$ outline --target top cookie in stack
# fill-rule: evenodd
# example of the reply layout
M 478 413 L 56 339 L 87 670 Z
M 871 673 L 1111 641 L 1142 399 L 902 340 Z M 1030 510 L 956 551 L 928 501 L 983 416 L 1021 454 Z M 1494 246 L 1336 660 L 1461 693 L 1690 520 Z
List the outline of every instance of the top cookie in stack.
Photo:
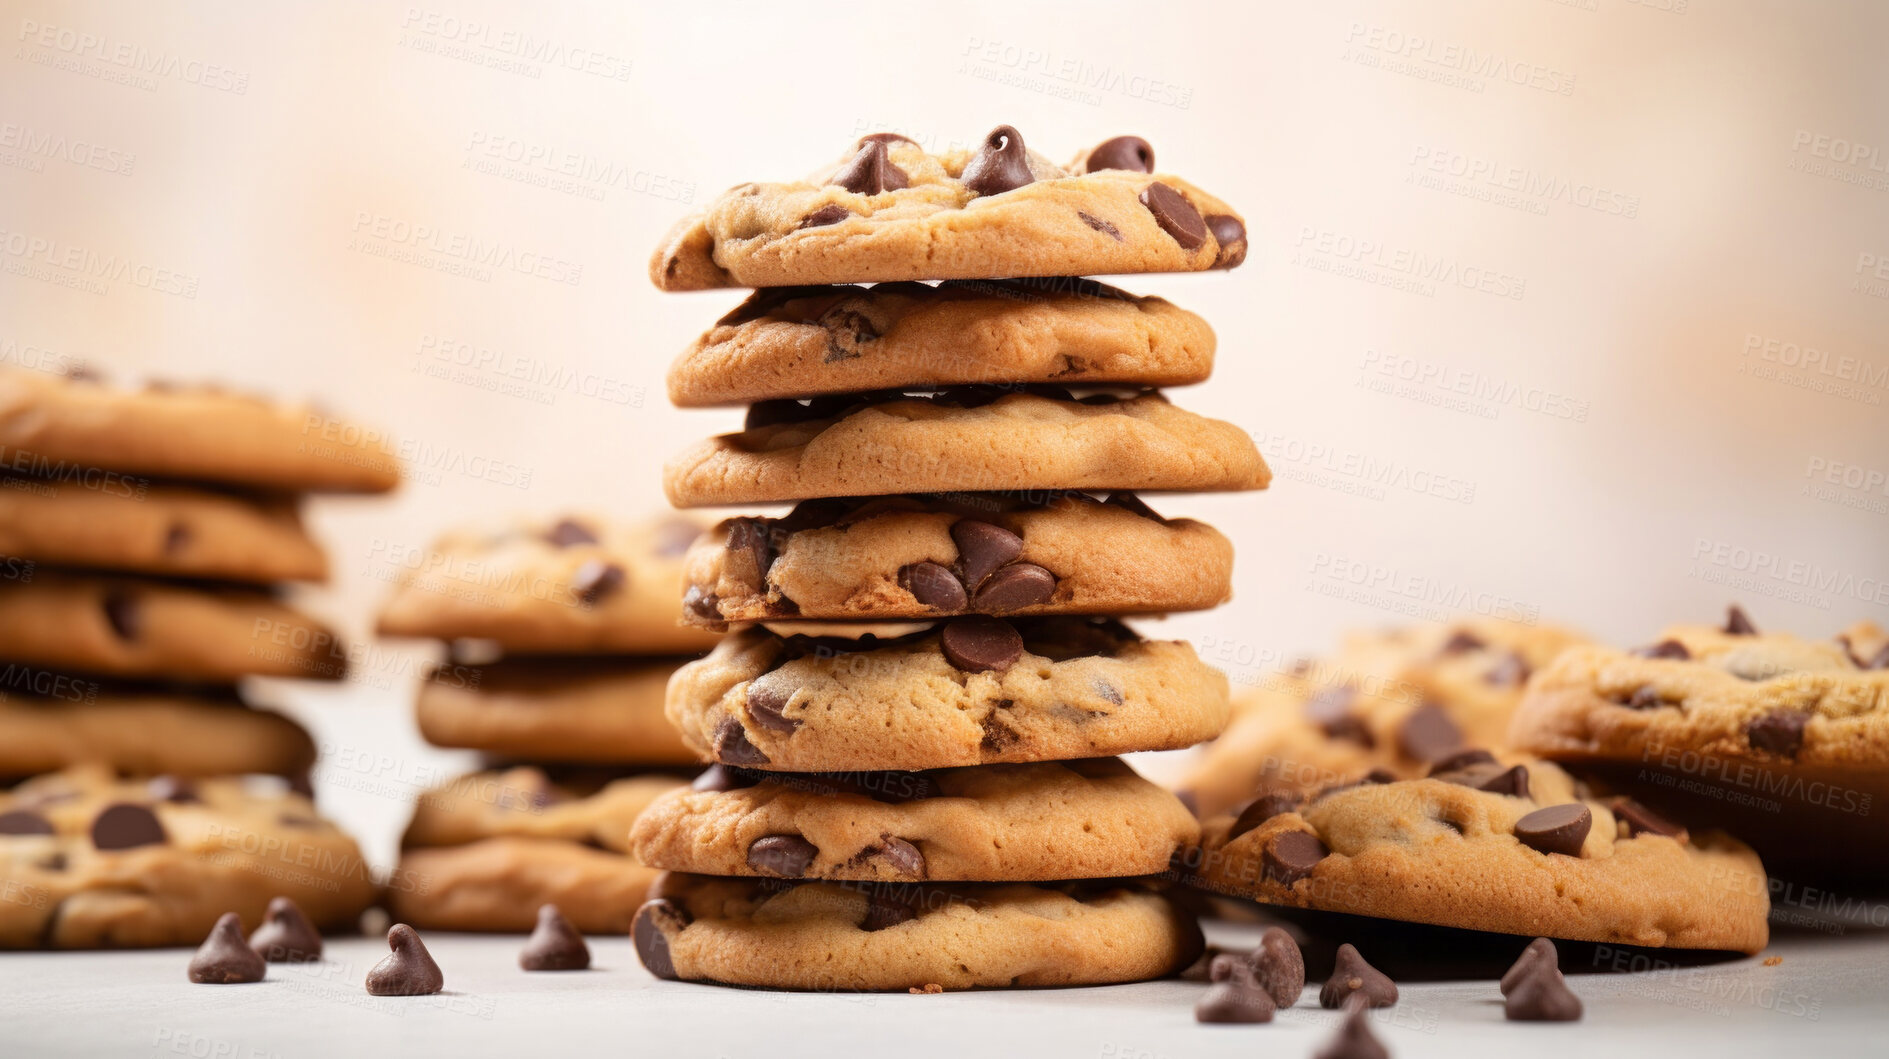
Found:
M 1187 808 L 1111 755 L 1190 745 L 1217 734 L 1228 718 L 1227 681 L 1183 643 L 1144 640 L 1116 617 L 1215 607 L 1229 596 L 1231 544 L 1208 525 L 1160 516 L 1134 492 L 1263 489 L 1270 473 L 1243 430 L 1175 408 L 1154 388 L 1205 380 L 1213 357 L 1213 332 L 1196 314 L 1071 275 L 1232 268 L 1245 256 L 1244 225 L 1224 203 L 1153 169 L 1153 149 L 1132 136 L 1108 141 L 1066 169 L 1028 151 L 1016 129 L 1000 126 L 977 151 L 930 154 L 900 135 L 867 136 L 806 182 L 738 187 L 672 233 L 651 264 L 662 289 L 765 286 L 683 353 L 669 379 L 678 405 L 748 404 L 746 428 L 682 452 L 666 469 L 665 489 L 678 507 L 795 503 L 783 517 L 729 519 L 695 544 L 685 563 L 688 620 L 735 633 L 671 680 L 667 712 L 689 746 L 716 765 L 689 790 L 666 794 L 637 820 L 632 848 L 645 862 L 677 872 L 638 914 L 634 935 L 645 966 L 662 977 L 787 988 L 885 989 L 1101 983 L 1161 976 L 1193 958 L 1200 939 L 1191 919 L 1150 877 L 1198 835 Z
M 717 636 L 680 623 L 680 561 L 701 526 L 674 516 L 635 524 L 592 514 L 552 519 L 521 519 L 499 530 L 461 530 L 446 534 L 424 553 L 414 552 L 378 621 L 382 634 L 448 640 L 454 656 L 422 682 L 415 707 L 421 732 L 434 745 L 482 751 L 491 767 L 423 794 L 405 838 L 406 849 L 390 900 L 398 917 L 421 928 L 520 931 L 533 927 L 540 904 L 554 902 L 581 931 L 624 932 L 654 873 L 625 855 L 630 821 L 651 799 L 683 780 L 662 770 L 695 760 L 663 717 L 665 683 L 680 664 L 715 644 Z

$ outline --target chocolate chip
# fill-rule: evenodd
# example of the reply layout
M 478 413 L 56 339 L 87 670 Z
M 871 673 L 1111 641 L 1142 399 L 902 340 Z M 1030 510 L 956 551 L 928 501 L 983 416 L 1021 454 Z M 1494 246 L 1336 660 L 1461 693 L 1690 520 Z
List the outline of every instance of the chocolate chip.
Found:
M 1214 960 L 1212 967 L 1214 984 L 1202 995 L 1195 1008 L 1196 1022 L 1216 1024 L 1242 1024 L 1265 1023 L 1272 1021 L 1275 1011 L 1275 1002 L 1255 980 L 1253 970 L 1246 961 L 1230 955 L 1222 955 Z
M 1504 1000 L 1504 1016 L 1511 1021 L 1577 1021 L 1583 1016 L 1583 1006 L 1578 997 L 1568 988 L 1564 977 L 1547 959 L 1537 959 L 1512 986 Z
M 1458 630 L 1451 635 L 1438 651 L 1439 655 L 1450 656 L 1483 649 L 1487 645 L 1481 638 L 1466 630 Z
M 164 844 L 167 840 L 166 832 L 153 812 L 148 807 L 127 803 L 117 803 L 107 807 L 98 814 L 91 827 L 91 839 L 95 848 L 102 851 L 120 850 L 152 845 Z
M 178 804 L 201 803 L 201 799 L 194 783 L 186 778 L 170 775 L 160 775 L 147 782 L 147 792 L 150 797 L 158 801 Z
M 746 858 L 749 867 L 765 875 L 783 878 L 802 878 L 818 854 L 817 847 L 799 835 L 778 834 L 761 837 L 750 844 Z
M 1553 942 L 1542 936 L 1530 941 L 1516 961 L 1500 980 L 1499 988 L 1502 995 L 1506 998 L 1522 979 L 1537 971 L 1537 964 L 1544 960 L 1551 966 L 1558 967 L 1558 955 Z
M 104 615 L 110 626 L 119 639 L 128 642 L 136 639 L 140 630 L 142 613 L 136 597 L 124 589 L 114 588 L 107 591 L 103 597 L 101 604 Z
M 963 518 L 951 527 L 950 533 L 959 550 L 959 566 L 963 576 L 963 584 L 974 593 L 993 572 L 1019 558 L 1023 545 L 1022 538 L 1015 533 L 987 522 Z
M 1120 136 L 1105 141 L 1091 150 L 1085 160 L 1084 173 L 1091 173 L 1110 169 L 1149 173 L 1154 173 L 1154 152 L 1147 140 L 1134 136 Z
M 1525 684 L 1530 674 L 1530 668 L 1524 658 L 1517 653 L 1509 652 L 1485 676 L 1485 682 L 1500 687 L 1519 687 Z
M 1293 811 L 1298 807 L 1300 800 L 1298 794 L 1287 791 L 1274 791 L 1260 795 L 1245 806 L 1238 815 L 1228 833 L 1228 841 L 1233 840 L 1253 830 L 1272 817 Z
M 688 612 L 700 618 L 713 621 L 720 619 L 720 598 L 716 593 L 701 586 L 691 584 L 684 593 L 683 604 Z
M 798 228 L 803 229 L 827 226 L 838 223 L 849 218 L 852 214 L 846 207 L 837 203 L 829 203 L 818 208 L 805 216 Z
M 1524 844 L 1544 854 L 1580 855 L 1583 843 L 1592 825 L 1592 815 L 1586 806 L 1578 803 L 1567 803 L 1547 807 L 1530 812 L 1517 821 L 1514 830 L 1516 838 Z
M 1362 997 L 1365 1004 L 1372 1008 L 1393 1006 L 1398 1000 L 1398 988 L 1391 978 L 1369 964 L 1352 944 L 1342 944 L 1337 950 L 1334 970 L 1321 989 L 1319 996 L 1320 1005 L 1327 1009 L 1335 1009 L 1345 1006 L 1346 1001 L 1355 995 Z
M 176 556 L 190 543 L 192 536 L 190 528 L 182 522 L 173 522 L 167 528 L 162 548 L 163 553 L 168 556 Z
M 1113 684 L 1097 676 L 1092 682 L 1092 686 L 1099 697 L 1113 705 L 1123 705 L 1124 699 L 1121 690 Z
M 690 923 L 692 918 L 686 910 L 671 900 L 657 898 L 645 902 L 639 909 L 633 921 L 632 937 L 639 960 L 650 973 L 661 979 L 678 980 L 670 950 L 669 933 L 680 931 Z
M 1371 1031 L 1365 1013 L 1368 1005 L 1360 998 L 1347 1003 L 1345 1016 L 1334 1036 L 1313 1053 L 1312 1059 L 1389 1059 L 1389 1052 Z
M 1350 740 L 1368 748 L 1375 745 L 1375 738 L 1364 720 L 1352 710 L 1356 699 L 1356 691 L 1345 687 L 1324 687 L 1306 699 L 1303 708 L 1308 718 L 1331 738 Z
M 1528 770 L 1525 766 L 1516 765 L 1486 778 L 1473 786 L 1482 791 L 1526 798 L 1530 797 L 1530 787 Z
M 759 727 L 775 733 L 791 734 L 801 727 L 802 721 L 785 717 L 783 712 L 799 688 L 778 670 L 753 679 L 748 685 L 745 702 L 745 710 L 749 719 Z
M 1294 830 L 1284 832 L 1274 837 L 1265 848 L 1262 859 L 1265 875 L 1288 887 L 1310 875 L 1314 868 L 1330 853 L 1323 842 L 1310 832 Z
M 1108 221 L 1104 220 L 1084 211 L 1077 211 L 1079 219 L 1092 229 L 1096 231 L 1105 233 L 1117 241 L 1122 241 L 1123 237 L 1117 227 Z
M 876 195 L 889 190 L 903 189 L 909 185 L 909 176 L 889 160 L 886 144 L 881 141 L 866 141 L 861 143 L 856 155 L 836 172 L 829 182 L 851 192 L 869 195 Z
M 1635 710 L 1656 709 L 1666 704 L 1657 687 L 1651 684 L 1645 684 L 1636 688 L 1623 700 L 1619 701 L 1619 704 Z
M 1194 251 L 1205 242 L 1207 230 L 1201 215 L 1179 192 L 1170 186 L 1159 182 L 1152 182 L 1142 192 L 1138 199 L 1150 212 L 1159 225 L 1185 250 Z
M 1278 927 L 1270 927 L 1262 935 L 1260 944 L 1247 958 L 1253 970 L 1255 980 L 1268 994 L 1277 1007 L 1291 1008 L 1301 996 L 1305 983 L 1305 965 L 1300 947 L 1288 932 Z
M 1130 491 L 1112 492 L 1103 503 L 1108 505 L 1118 507 L 1155 522 L 1165 524 L 1169 521 L 1155 511 L 1135 493 Z
M 1205 217 L 1206 226 L 1214 236 L 1219 248 L 1213 268 L 1218 269 L 1232 269 L 1243 263 L 1248 251 L 1246 231 L 1239 218 L 1228 214 L 1216 214 Z
M 562 971 L 587 969 L 592 961 L 586 940 L 561 913 L 555 904 L 546 903 L 539 908 L 537 924 L 519 955 L 520 967 L 527 971 Z
M 263 923 L 249 937 L 247 945 L 269 962 L 308 962 L 320 959 L 323 949 L 323 939 L 296 903 L 285 895 L 271 898 Z
M 974 616 L 955 619 L 945 625 L 940 637 L 943 653 L 952 665 L 965 672 L 998 671 L 1007 669 L 1022 656 L 1023 640 L 1013 625 L 1000 619 L 984 616 Z
M 37 813 L 22 808 L 0 813 L 0 835 L 51 835 L 55 833 L 55 828 L 47 818 Z
M 1786 708 L 1779 708 L 1757 716 L 1748 722 L 1745 729 L 1748 742 L 1752 749 L 1766 751 L 1787 758 L 1795 758 L 1802 746 L 1809 717 L 1806 713 Z
M 560 549 L 582 544 L 596 544 L 600 539 L 584 524 L 574 519 L 564 517 L 543 535 L 547 542 Z
M 749 787 L 753 785 L 752 775 L 737 769 L 718 764 L 712 764 L 691 781 L 691 789 L 698 792 L 722 792 Z
M 240 917 L 233 911 L 219 917 L 210 933 L 196 951 L 188 965 L 188 977 L 191 982 L 201 984 L 226 984 L 262 982 L 267 970 L 264 958 L 247 944 L 242 934 Z
M 1667 639 L 1650 646 L 1638 648 L 1631 652 L 1634 656 L 1650 659 L 1665 659 L 1686 660 L 1691 657 L 1690 652 L 1683 643 L 1672 639 Z
M 899 875 L 921 880 L 926 875 L 926 859 L 920 850 L 913 844 L 903 839 L 886 834 L 881 836 L 880 843 L 865 852 L 869 855 L 883 860 Z
M 983 733 L 980 743 L 980 749 L 986 756 L 994 756 L 1002 754 L 1018 743 L 1021 737 L 1004 719 L 1004 715 L 999 712 L 992 712 L 981 723 Z M 1000 706 L 1006 708 L 1011 705 L 1011 700 L 1002 700 Z
M 740 518 L 732 521 L 728 529 L 724 562 L 724 574 L 733 580 L 758 592 L 766 590 L 767 576 L 775 557 L 769 529 L 764 519 Z
M 917 141 L 908 136 L 894 132 L 881 132 L 864 135 L 856 142 L 862 146 L 869 143 L 878 143 L 888 147 L 894 143 L 902 142 L 917 145 Z
M 1053 596 L 1057 583 L 1056 577 L 1042 566 L 1026 563 L 1014 563 L 1000 569 L 985 580 L 974 599 L 975 608 L 983 613 L 999 614 L 1008 613 L 1045 603 Z
M 443 989 L 443 974 L 414 928 L 405 924 L 395 924 L 388 931 L 387 940 L 392 952 L 368 972 L 365 982 L 368 993 L 378 996 L 411 996 L 437 994 Z
M 1683 840 L 1687 837 L 1687 829 L 1671 821 L 1631 798 L 1621 797 L 1610 801 L 1610 808 L 1617 819 L 1626 824 L 1629 836 L 1634 837 L 1644 834 L 1673 837 Z
M 770 763 L 769 759 L 749 738 L 739 721 L 733 718 L 727 718 L 721 723 L 715 734 L 713 745 L 715 759 L 720 763 L 742 766 L 764 765 Z
M 1758 631 L 1749 618 L 1739 605 L 1733 604 L 1728 608 L 1727 619 L 1722 631 L 1729 635 L 1744 636 L 1753 636 L 1758 635 Z
M 914 919 L 918 912 L 907 903 L 875 892 L 869 894 L 866 914 L 860 926 L 861 931 L 876 932 Z
M 1014 127 L 1004 125 L 996 128 L 987 135 L 977 155 L 965 166 L 960 178 L 965 187 L 976 195 L 983 196 L 1000 194 L 1032 183 L 1035 179 L 1029 167 L 1023 138 Z
M 1434 776 L 1440 773 L 1459 771 L 1478 765 L 1493 765 L 1498 763 L 1494 755 L 1486 750 L 1478 748 L 1469 748 L 1447 756 L 1432 763 L 1429 775 Z
M 960 612 L 969 602 L 962 582 L 946 567 L 930 560 L 907 565 L 899 571 L 898 581 L 921 605 L 945 612 Z
M 572 578 L 572 588 L 578 600 L 586 607 L 592 606 L 621 587 L 627 580 L 626 571 L 620 565 L 592 559 L 579 566 Z
M 1463 735 L 1460 729 L 1442 708 L 1427 704 L 1417 708 L 1403 721 L 1398 730 L 1399 749 L 1408 757 L 1425 762 L 1438 760 L 1453 753 L 1463 746 Z

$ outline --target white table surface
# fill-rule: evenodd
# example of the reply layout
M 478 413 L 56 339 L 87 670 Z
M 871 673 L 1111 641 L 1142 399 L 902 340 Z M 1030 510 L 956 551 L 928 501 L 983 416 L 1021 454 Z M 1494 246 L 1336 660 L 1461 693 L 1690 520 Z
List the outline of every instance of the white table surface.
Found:
M 367 996 L 362 978 L 387 951 L 379 938 L 334 939 L 319 965 L 273 965 L 263 984 L 215 987 L 186 982 L 187 951 L 0 955 L 0 1056 L 141 1055 L 236 1059 L 337 1055 L 578 1055 L 779 1057 L 1012 1055 L 1090 1059 L 1177 1059 L 1194 1056 L 1310 1056 L 1330 1033 L 1336 1014 L 1317 1007 L 1315 982 L 1296 1007 L 1261 1026 L 1201 1026 L 1191 1011 L 1204 986 L 1179 980 L 1103 988 L 916 995 L 776 993 L 657 981 L 642 969 L 627 938 L 591 938 L 595 967 L 586 973 L 528 974 L 516 969 L 516 937 L 433 934 L 426 940 L 444 971 L 448 992 L 424 999 Z M 1377 1032 L 1394 1056 L 1617 1059 L 1628 1056 L 1797 1059 L 1889 1055 L 1889 932 L 1852 929 L 1839 934 L 1780 934 L 1764 955 L 1783 958 L 1771 967 L 1758 958 L 1653 973 L 1569 975 L 1587 1011 L 1579 1024 L 1506 1024 L 1493 981 L 1404 982 L 1398 1006 L 1375 1013 Z M 1212 941 L 1251 944 L 1255 927 L 1214 925 Z

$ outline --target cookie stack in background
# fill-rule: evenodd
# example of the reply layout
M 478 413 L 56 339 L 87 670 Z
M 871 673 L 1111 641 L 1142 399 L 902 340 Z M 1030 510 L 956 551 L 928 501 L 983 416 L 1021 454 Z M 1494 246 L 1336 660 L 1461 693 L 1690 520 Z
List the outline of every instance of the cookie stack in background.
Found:
M 289 718 L 251 706 L 237 684 L 251 676 L 338 679 L 346 673 L 346 651 L 328 627 L 280 600 L 280 583 L 324 581 L 327 558 L 299 520 L 300 498 L 308 492 L 385 492 L 399 483 L 400 466 L 370 441 L 376 435 L 308 408 L 284 407 L 207 386 L 116 389 L 94 378 L 0 371 L 0 781 L 43 774 L 0 796 L 0 872 L 10 895 L 33 898 L 0 902 L 0 947 L 196 944 L 225 911 L 255 927 L 272 895 L 292 895 L 321 926 L 347 925 L 371 901 L 373 886 L 352 840 L 317 817 L 305 788 L 316 750 L 308 734 Z M 282 775 L 299 793 L 267 790 L 226 778 L 250 774 Z
M 1196 956 L 1198 926 L 1157 876 L 1198 834 L 1188 808 L 1113 755 L 1188 746 L 1217 734 L 1228 717 L 1227 681 L 1183 643 L 1144 640 L 1117 618 L 1214 607 L 1229 598 L 1231 544 L 1207 525 L 1158 515 L 1132 492 L 1262 489 L 1270 474 L 1244 431 L 1176 408 L 1153 388 L 1204 381 L 1212 363 L 1212 330 L 1195 314 L 1070 275 L 1230 269 L 1245 256 L 1244 226 L 1225 204 L 1153 167 L 1153 149 L 1135 137 L 1111 139 L 1064 169 L 1033 153 L 1006 125 L 975 150 L 931 154 L 901 135 L 869 135 L 807 182 L 742 185 L 675 230 L 650 265 L 663 290 L 763 287 L 685 352 L 669 376 L 680 406 L 748 404 L 747 429 L 694 446 L 669 463 L 665 488 L 678 507 L 794 503 L 785 516 L 726 520 L 689 551 L 685 605 L 692 622 L 734 633 L 670 682 L 668 711 L 689 746 L 715 765 L 689 788 L 664 795 L 636 821 L 632 848 L 644 862 L 673 871 L 637 915 L 633 937 L 645 966 L 660 977 L 793 989 L 919 989 L 1094 984 L 1160 977 Z
M 585 514 L 546 521 L 523 520 L 496 532 L 468 530 L 446 534 L 411 568 L 382 608 L 378 628 L 382 635 L 446 640 L 449 656 L 420 683 L 415 710 L 422 735 L 437 746 L 479 751 L 488 766 L 421 795 L 404 838 L 402 858 L 387 895 L 396 918 L 422 929 L 524 932 L 535 926 L 539 905 L 554 902 L 580 931 L 623 933 L 654 875 L 626 852 L 631 820 L 658 795 L 686 780 L 674 770 L 695 760 L 663 717 L 665 686 L 678 665 L 715 644 L 717 636 L 680 623 L 680 562 L 701 526 L 673 515 L 642 524 Z

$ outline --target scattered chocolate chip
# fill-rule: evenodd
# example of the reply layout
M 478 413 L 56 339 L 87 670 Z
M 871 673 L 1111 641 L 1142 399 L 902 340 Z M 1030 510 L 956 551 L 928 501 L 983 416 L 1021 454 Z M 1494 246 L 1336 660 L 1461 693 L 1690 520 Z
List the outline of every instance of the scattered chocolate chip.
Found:
M 1201 215 L 1182 194 L 1170 186 L 1160 182 L 1152 182 L 1140 193 L 1139 200 L 1148 209 L 1162 229 L 1168 233 L 1184 250 L 1193 251 L 1205 242 L 1207 230 Z
M 1389 1059 L 1389 1052 L 1370 1030 L 1365 1012 L 1367 1008 L 1366 1002 L 1359 998 L 1346 1005 L 1346 1013 L 1335 1035 L 1313 1053 L 1312 1059 Z
M 1430 775 L 1434 776 L 1440 773 L 1459 771 L 1478 765 L 1493 765 L 1498 763 L 1496 758 L 1489 751 L 1478 748 L 1469 748 L 1447 756 L 1432 763 L 1430 769 Z
M 986 616 L 975 616 L 955 619 L 946 624 L 940 637 L 943 652 L 952 665 L 963 671 L 976 672 L 1007 669 L 1021 657 L 1023 650 L 1022 638 L 1013 625 L 1000 619 Z
M 898 581 L 921 605 L 947 612 L 960 612 L 968 605 L 968 597 L 962 582 L 946 567 L 935 562 L 923 561 L 907 565 L 899 571 Z
M 1530 674 L 1530 668 L 1524 658 L 1517 653 L 1509 652 L 1484 676 L 1485 682 L 1498 687 L 1519 687 L 1525 684 Z
M 1214 236 L 1219 248 L 1213 268 L 1218 269 L 1232 269 L 1243 263 L 1248 251 L 1246 231 L 1239 218 L 1226 214 L 1216 214 L 1205 217 L 1206 226 Z
M 323 950 L 322 938 L 294 901 L 284 895 L 271 898 L 263 923 L 249 936 L 248 945 L 268 962 L 307 962 L 319 959 Z
M 1753 636 L 1758 635 L 1758 631 L 1742 608 L 1735 603 L 1728 608 L 1727 619 L 1722 631 L 1729 635 L 1744 636 Z
M 713 747 L 715 759 L 724 764 L 743 766 L 766 765 L 770 759 L 749 738 L 740 722 L 733 718 L 726 718 L 716 730 Z
M 962 519 L 951 526 L 950 533 L 959 550 L 959 567 L 962 573 L 964 586 L 974 593 L 993 572 L 1017 559 L 1022 551 L 1023 541 L 1017 534 L 991 523 L 970 519 Z
M 1545 959 L 1550 966 L 1558 967 L 1558 953 L 1551 940 L 1538 936 L 1527 945 L 1516 961 L 1500 980 L 1499 988 L 1502 995 L 1506 998 L 1524 977 L 1537 972 L 1537 964 Z
M 571 586 L 578 600 L 586 607 L 592 606 L 621 587 L 627 579 L 626 571 L 620 565 L 592 559 L 579 566 L 572 578 Z
M 1195 1019 L 1200 1023 L 1237 1024 L 1265 1023 L 1272 1021 L 1275 1011 L 1275 1002 L 1265 989 L 1256 982 L 1253 969 L 1244 959 L 1230 955 L 1215 957 L 1212 966 L 1212 985 L 1195 1005 Z
M 1330 852 L 1323 842 L 1310 832 L 1293 830 L 1276 835 L 1267 845 L 1262 856 L 1264 872 L 1270 878 L 1287 887 L 1310 875 L 1314 869 Z
M 1246 805 L 1238 815 L 1228 834 L 1229 841 L 1249 832 L 1273 817 L 1295 810 L 1299 804 L 1299 795 L 1288 791 L 1273 791 L 1261 795 Z
M 1321 989 L 1319 999 L 1321 1006 L 1327 1009 L 1335 1009 L 1345 1006 L 1347 999 L 1359 995 L 1370 1008 L 1394 1006 L 1398 999 L 1398 988 L 1392 979 L 1366 962 L 1356 948 L 1350 944 L 1342 944 L 1337 950 L 1334 970 Z
M 1057 583 L 1056 577 L 1046 569 L 1034 564 L 1018 562 L 1001 568 L 985 580 L 974 598 L 974 606 L 981 612 L 995 614 L 1008 613 L 1045 603 L 1053 596 Z
M 1375 738 L 1362 718 L 1353 709 L 1357 694 L 1352 689 L 1344 687 L 1324 687 L 1306 699 L 1303 708 L 1308 718 L 1331 738 L 1350 740 L 1368 748 L 1375 745 Z
M 561 913 L 555 904 L 546 903 L 539 908 L 537 924 L 519 955 L 520 967 L 527 971 L 563 971 L 588 969 L 591 961 L 590 952 L 584 938 Z
M 1023 138 L 1014 127 L 1004 125 L 996 128 L 986 137 L 978 153 L 965 167 L 961 175 L 961 181 L 967 189 L 980 196 L 996 195 L 1030 184 L 1035 179 L 1029 167 Z
M 827 226 L 838 223 L 852 216 L 851 212 L 844 206 L 837 203 L 828 203 L 809 213 L 797 228 L 803 229 Z
M 188 964 L 188 977 L 191 982 L 201 984 L 226 984 L 262 982 L 267 970 L 264 958 L 248 945 L 242 934 L 240 917 L 234 911 L 221 915 Z
M 759 727 L 776 733 L 791 734 L 801 727 L 802 721 L 784 716 L 784 709 L 788 706 L 798 689 L 777 670 L 756 678 L 748 684 L 745 701 L 745 711 L 749 719 Z
M 1298 1002 L 1305 984 L 1305 965 L 1300 947 L 1288 932 L 1278 927 L 1270 927 L 1262 934 L 1260 945 L 1246 957 L 1253 969 L 1254 979 L 1279 1008 L 1289 1008 Z
M 749 867 L 765 875 L 783 878 L 802 878 L 817 855 L 818 848 L 801 836 L 781 834 L 765 836 L 754 841 L 749 847 L 746 860 Z
M 1399 726 L 1397 738 L 1400 750 L 1407 756 L 1416 760 L 1427 762 L 1443 758 L 1462 748 L 1464 738 L 1461 730 L 1442 708 L 1427 704 L 1416 708 Z
M 0 813 L 0 835 L 51 835 L 56 832 L 52 824 L 46 817 L 23 808 Z
M 142 612 L 136 597 L 127 590 L 114 588 L 105 593 L 101 602 L 102 611 L 111 628 L 120 640 L 129 642 L 137 639 L 141 626 Z
M 1631 798 L 1621 797 L 1610 802 L 1610 808 L 1617 819 L 1625 823 L 1630 837 L 1648 834 L 1684 839 L 1687 835 L 1687 830 Z
M 909 185 L 909 178 L 905 171 L 890 162 L 886 145 L 883 141 L 862 141 L 856 155 L 836 172 L 829 182 L 854 193 L 876 195 L 889 190 L 903 189 Z
M 1089 173 L 1110 169 L 1149 173 L 1154 173 L 1154 152 L 1147 140 L 1136 136 L 1118 136 L 1103 142 L 1090 151 L 1085 161 L 1084 172 Z
M 95 848 L 102 851 L 120 850 L 165 843 L 168 839 L 164 828 L 150 808 L 130 803 L 118 803 L 105 807 L 94 820 L 91 829 L 91 839 Z
M 1656 709 L 1666 704 L 1657 687 L 1651 684 L 1645 684 L 1638 687 L 1620 704 L 1635 710 Z
M 903 876 L 916 879 L 924 879 L 926 872 L 926 861 L 922 852 L 913 844 L 903 839 L 886 834 L 881 836 L 880 842 L 865 852 L 872 856 L 884 860 L 894 871 Z
M 1683 643 L 1673 639 L 1665 639 L 1653 645 L 1635 649 L 1631 653 L 1635 656 L 1648 659 L 1664 659 L 1687 660 L 1691 657 L 1689 651 Z
M 1522 817 L 1514 826 L 1515 837 L 1524 844 L 1545 854 L 1580 855 L 1583 843 L 1592 825 L 1592 815 L 1586 806 L 1578 803 L 1566 803 L 1538 809 Z
M 679 980 L 670 951 L 669 932 L 681 930 L 689 924 L 691 917 L 682 907 L 667 899 L 657 898 L 645 902 L 638 910 L 633 921 L 632 936 L 637 955 L 646 969 L 658 979 Z
M 572 518 L 562 518 L 544 535 L 544 539 L 554 546 L 561 549 L 583 544 L 596 544 L 600 539 L 584 524 Z
M 1793 760 L 1802 747 L 1809 715 L 1803 712 L 1786 708 L 1778 708 L 1757 716 L 1748 722 L 1745 729 L 1748 742 L 1752 749 L 1766 751 Z
M 1093 230 L 1104 233 L 1119 242 L 1124 239 L 1116 225 L 1084 211 L 1077 211 L 1080 219 Z
M 1578 997 L 1568 988 L 1564 976 L 1547 959 L 1538 959 L 1528 967 L 1507 993 L 1504 1003 L 1504 1017 L 1511 1021 L 1577 1021 L 1583 1016 L 1583 1006 Z
M 866 913 L 859 929 L 868 932 L 875 932 L 915 919 L 917 911 L 908 903 L 875 892 L 869 894 Z
M 379 996 L 411 996 L 435 994 L 443 990 L 443 974 L 416 931 L 407 924 L 395 924 L 388 931 L 387 940 L 392 952 L 368 972 L 365 983 L 368 994 Z
M 167 528 L 162 548 L 163 553 L 168 556 L 174 556 L 182 552 L 192 539 L 192 534 L 189 526 L 181 522 L 173 522 Z
M 195 783 L 188 779 L 172 775 L 160 775 L 147 782 L 147 792 L 150 797 L 158 801 L 179 804 L 200 803 L 201 799 L 198 793 Z

